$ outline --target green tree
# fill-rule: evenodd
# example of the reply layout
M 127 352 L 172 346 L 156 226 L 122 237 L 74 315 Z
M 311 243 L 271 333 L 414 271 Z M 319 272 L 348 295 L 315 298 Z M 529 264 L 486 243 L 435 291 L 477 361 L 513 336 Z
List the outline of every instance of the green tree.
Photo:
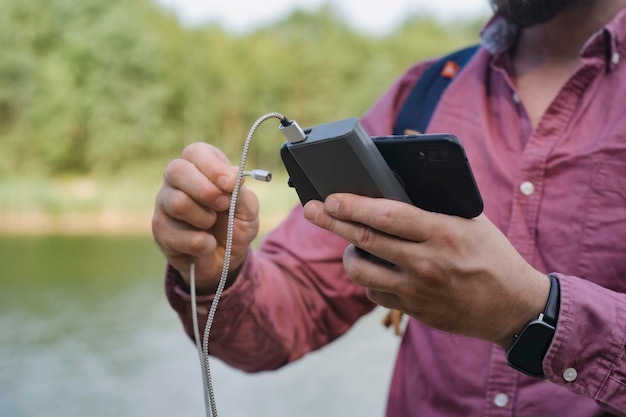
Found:
M 330 6 L 311 13 L 298 11 L 280 22 L 244 35 L 233 35 L 214 25 L 191 29 L 184 28 L 172 17 L 147 0 L 56 0 L 24 2 L 0 0 L 0 177 L 25 172 L 46 175 L 77 173 L 110 174 L 123 167 L 152 159 L 177 155 L 185 144 L 201 140 L 209 141 L 221 147 L 233 158 L 237 157 L 250 126 L 260 115 L 270 111 L 280 111 L 306 126 L 362 114 L 402 71 L 418 59 L 440 54 L 476 41 L 479 27 L 473 22 L 441 26 L 428 19 L 410 18 L 390 36 L 374 37 L 356 32 L 342 21 Z M 278 149 L 281 139 L 274 128 L 260 131 L 264 138 L 254 140 L 250 164 L 263 160 L 263 167 L 273 168 L 280 164 Z

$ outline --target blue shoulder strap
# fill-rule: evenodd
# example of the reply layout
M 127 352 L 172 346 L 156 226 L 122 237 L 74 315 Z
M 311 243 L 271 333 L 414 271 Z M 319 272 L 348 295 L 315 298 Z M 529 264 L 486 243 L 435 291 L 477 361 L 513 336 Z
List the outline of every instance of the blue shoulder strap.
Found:
M 452 53 L 440 59 L 428 67 L 409 94 L 398 114 L 394 127 L 393 135 L 403 135 L 413 131 L 421 133 L 426 132 L 430 119 L 441 96 L 457 72 L 468 62 L 478 49 L 478 44 Z M 449 74 L 445 73 L 450 70 Z

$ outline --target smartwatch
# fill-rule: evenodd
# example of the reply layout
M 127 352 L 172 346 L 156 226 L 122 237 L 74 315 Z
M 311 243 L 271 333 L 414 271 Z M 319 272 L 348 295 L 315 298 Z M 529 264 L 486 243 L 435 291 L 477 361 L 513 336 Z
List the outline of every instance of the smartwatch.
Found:
M 557 278 L 550 274 L 548 276 L 551 282 L 549 296 L 544 311 L 538 317 L 527 324 L 521 332 L 515 335 L 512 343 L 506 350 L 506 359 L 508 364 L 512 367 L 530 376 L 538 378 L 545 378 L 542 366 L 543 360 L 553 338 L 556 328 L 560 304 L 560 295 L 559 284 Z

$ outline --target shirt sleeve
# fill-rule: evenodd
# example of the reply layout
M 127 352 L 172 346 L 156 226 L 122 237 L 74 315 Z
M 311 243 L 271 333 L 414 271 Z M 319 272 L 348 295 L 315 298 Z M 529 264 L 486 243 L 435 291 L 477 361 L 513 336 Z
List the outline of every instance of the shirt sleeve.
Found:
M 375 307 L 367 298 L 364 289 L 353 283 L 344 272 L 342 261 L 343 252 L 347 246 L 346 241 L 303 220 L 302 207 L 296 207 L 285 222 L 269 235 L 257 251 L 250 250 L 242 270 L 232 286 L 222 294 L 212 327 L 209 344 L 210 354 L 237 368 L 250 372 L 277 368 L 327 344 L 348 330 L 357 319 Z M 180 283 L 180 275 L 169 266 L 166 275 L 166 293 L 171 306 L 177 311 L 188 335 L 193 338 L 190 296 Z M 199 323 L 203 331 L 213 296 L 200 296 L 198 300 Z
M 592 398 L 604 408 L 618 415 L 626 416 L 626 360 L 625 356 L 626 338 L 626 294 L 615 292 L 581 278 L 557 274 L 561 287 L 560 309 L 556 333 L 544 360 L 544 369 L 549 380 L 582 395 Z
M 345 273 L 342 261 L 343 253 L 348 243 L 335 235 L 311 224 L 303 219 L 302 208 L 298 205 L 279 227 L 269 234 L 258 250 L 249 251 L 242 270 L 232 286 L 223 293 L 212 325 L 209 346 L 210 354 L 237 368 L 250 372 L 277 368 L 329 343 L 347 331 L 356 320 L 375 307 L 367 298 L 364 289 L 353 283 Z M 417 64 L 396 80 L 392 85 L 364 115 L 361 121 L 369 135 L 391 134 L 397 112 L 429 62 Z M 190 298 L 177 271 L 168 265 L 165 289 L 169 303 L 177 312 L 188 335 L 193 338 Z M 213 296 L 202 296 L 197 298 L 200 330 L 204 329 Z

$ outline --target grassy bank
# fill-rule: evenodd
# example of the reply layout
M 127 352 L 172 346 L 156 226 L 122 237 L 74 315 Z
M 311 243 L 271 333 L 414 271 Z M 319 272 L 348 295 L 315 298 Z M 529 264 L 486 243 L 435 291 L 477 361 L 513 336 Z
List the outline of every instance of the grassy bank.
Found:
M 95 176 L 85 177 L 51 178 L 6 178 L 0 181 L 0 234 L 119 234 L 148 235 L 152 232 L 150 225 L 155 197 L 161 185 L 162 166 L 152 169 L 145 168 L 111 178 L 103 178 Z M 279 221 L 297 202 L 295 191 L 287 187 L 285 177 L 278 174 L 270 184 L 247 181 L 247 185 L 257 193 L 261 202 L 262 234 Z

